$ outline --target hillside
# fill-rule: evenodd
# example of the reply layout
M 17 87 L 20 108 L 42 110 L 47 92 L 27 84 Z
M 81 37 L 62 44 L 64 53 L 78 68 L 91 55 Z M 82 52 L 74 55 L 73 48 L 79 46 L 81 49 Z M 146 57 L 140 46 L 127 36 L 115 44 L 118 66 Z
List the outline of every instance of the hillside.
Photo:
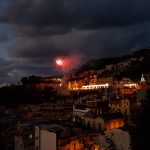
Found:
M 116 65 L 116 66 L 120 63 L 127 62 L 125 61 L 132 63 L 126 69 L 122 70 L 118 68 L 118 69 L 114 71 L 115 76 L 120 77 L 118 78 L 125 77 L 130 77 L 131 79 L 135 79 L 140 77 L 142 73 L 150 73 L 150 66 L 149 68 L 150 62 L 150 48 L 145 48 L 147 49 L 141 49 L 136 51 L 129 55 L 126 55 L 119 57 L 102 58 L 98 59 L 92 59 L 87 62 L 77 70 L 76 75 L 77 75 L 85 71 L 92 70 L 96 70 L 105 69 L 106 65 Z

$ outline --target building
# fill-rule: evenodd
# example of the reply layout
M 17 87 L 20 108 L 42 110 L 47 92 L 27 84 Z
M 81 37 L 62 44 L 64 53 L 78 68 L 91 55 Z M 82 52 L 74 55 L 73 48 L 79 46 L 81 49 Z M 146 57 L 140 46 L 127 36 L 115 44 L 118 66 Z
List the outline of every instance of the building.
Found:
M 84 118 L 85 114 L 89 112 L 90 110 L 91 109 L 87 108 L 82 105 L 74 105 L 73 108 L 73 115 L 74 119 L 77 118 L 85 119 Z
M 57 150 L 57 145 L 58 143 L 56 141 L 56 132 L 59 132 L 59 128 L 57 126 L 53 126 L 55 127 L 55 131 L 54 128 L 52 132 L 51 130 L 53 129 L 45 125 L 42 126 L 35 126 L 35 150 L 47 150 L 51 149 L 53 150 Z
M 130 115 L 130 103 L 128 99 L 120 99 L 122 100 L 119 99 L 117 100 L 110 100 L 109 105 L 110 108 L 112 112 L 120 112 L 125 115 L 128 116 Z
M 125 87 L 123 88 L 122 89 L 121 87 L 120 92 L 122 95 L 131 94 L 135 93 L 137 90 L 138 89 L 134 88 Z
M 129 61 L 124 61 L 117 64 L 118 65 L 118 69 L 122 71 L 129 67 L 131 64 L 131 62 Z
M 30 123 L 25 123 L 27 122 L 22 123 L 18 122 L 17 127 L 17 131 L 14 137 L 14 150 L 33 150 L 34 148 L 34 131 L 33 127 L 35 127 Z
M 72 136 L 71 133 L 72 128 L 64 126 L 56 124 L 45 125 L 45 124 L 43 125 L 35 126 L 35 150 L 74 150 L 78 149 L 83 148 L 83 146 L 80 142 L 77 136 Z
M 107 77 L 100 77 L 98 78 L 98 82 L 99 84 L 103 84 L 107 83 L 111 85 L 115 84 L 114 83 L 114 78 L 111 76 Z
M 115 128 L 119 128 L 124 126 L 124 120 L 123 116 L 119 113 L 111 113 L 100 115 L 96 115 L 95 113 L 91 112 L 90 112 L 86 114 L 84 119 L 84 123 L 85 127 L 89 129 L 93 129 L 97 131 L 102 131 L 109 130 Z
M 106 65 L 106 70 L 115 71 L 117 69 L 117 65 L 113 64 L 109 64 L 111 65 Z
M 62 78 L 58 76 L 53 76 L 55 77 L 47 77 L 41 78 L 39 82 L 35 84 L 34 84 L 36 88 L 41 89 L 39 90 L 44 90 L 46 88 L 52 88 L 50 87 L 56 88 L 61 86 L 62 82 Z
M 109 131 L 106 131 L 106 136 L 110 138 L 114 143 L 116 145 L 116 149 L 121 150 L 131 150 L 131 139 L 129 134 L 127 134 L 129 133 L 120 129 L 113 129 Z

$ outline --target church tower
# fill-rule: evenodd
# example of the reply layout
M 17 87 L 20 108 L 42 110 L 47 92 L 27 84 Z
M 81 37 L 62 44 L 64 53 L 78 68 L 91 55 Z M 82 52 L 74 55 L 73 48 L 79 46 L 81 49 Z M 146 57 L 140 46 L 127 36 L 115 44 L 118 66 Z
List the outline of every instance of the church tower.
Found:
M 143 74 L 142 73 L 140 84 L 140 89 L 142 89 L 146 90 L 147 88 L 146 81 Z
M 145 79 L 143 74 L 142 73 L 141 79 L 141 83 L 145 83 L 146 80 Z

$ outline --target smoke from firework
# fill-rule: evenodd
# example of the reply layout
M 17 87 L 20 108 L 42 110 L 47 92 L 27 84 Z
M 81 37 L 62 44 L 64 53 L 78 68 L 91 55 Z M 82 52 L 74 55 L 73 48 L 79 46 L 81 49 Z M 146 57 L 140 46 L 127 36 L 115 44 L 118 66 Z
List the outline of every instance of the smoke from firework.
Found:
M 75 69 L 80 66 L 84 63 L 84 56 L 82 54 L 76 53 L 72 53 L 67 56 L 63 56 L 57 57 L 55 61 L 57 68 L 61 70 L 62 73 L 67 73 L 73 70 L 74 69 Z

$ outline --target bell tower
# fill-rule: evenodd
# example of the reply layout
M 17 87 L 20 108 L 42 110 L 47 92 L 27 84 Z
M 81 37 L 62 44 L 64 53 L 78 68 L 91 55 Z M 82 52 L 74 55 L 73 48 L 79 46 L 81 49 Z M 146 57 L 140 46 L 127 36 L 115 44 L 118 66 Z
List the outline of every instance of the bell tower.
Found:
M 142 73 L 141 79 L 141 83 L 145 83 L 146 80 L 145 79 L 143 74 Z

